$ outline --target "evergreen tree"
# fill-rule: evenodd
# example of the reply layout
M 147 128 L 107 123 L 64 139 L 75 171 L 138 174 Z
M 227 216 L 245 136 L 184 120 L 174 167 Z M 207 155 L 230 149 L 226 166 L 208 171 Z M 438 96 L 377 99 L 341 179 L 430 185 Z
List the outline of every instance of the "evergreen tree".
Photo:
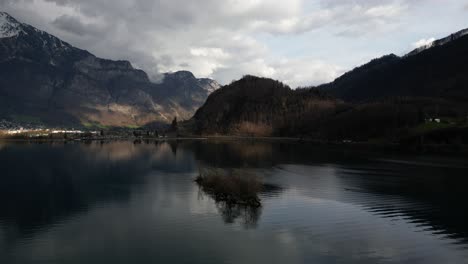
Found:
M 174 117 L 174 118 L 171 125 L 171 131 L 178 131 L 178 126 L 177 117 Z

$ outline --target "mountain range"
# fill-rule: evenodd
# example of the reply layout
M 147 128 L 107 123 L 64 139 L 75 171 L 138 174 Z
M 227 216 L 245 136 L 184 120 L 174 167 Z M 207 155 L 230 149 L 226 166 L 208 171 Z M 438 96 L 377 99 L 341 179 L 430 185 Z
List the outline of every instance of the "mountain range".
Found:
M 371 61 L 346 73 L 332 82 L 315 87 L 294 90 L 279 82 L 268 79 L 248 76 L 218 90 L 209 96 L 206 103 L 199 109 L 192 120 L 186 125 L 192 130 L 203 135 L 222 134 L 248 136 L 287 136 L 308 137 L 320 140 L 344 140 L 359 141 L 380 140 L 389 141 L 420 140 L 422 136 L 427 141 L 442 143 L 457 141 L 468 143 L 468 60 L 468 30 L 464 30 L 437 41 L 430 45 L 417 49 L 402 57 L 391 54 Z
M 163 80 L 158 83 L 152 82 L 144 71 L 134 68 L 129 61 L 116 61 L 99 58 L 88 52 L 75 47 L 45 32 L 18 21 L 6 13 L 0 13 L 0 118 L 21 122 L 41 123 L 50 125 L 100 127 L 136 127 L 150 124 L 169 123 L 176 117 L 180 119 L 188 119 L 203 104 L 210 93 L 220 87 L 218 83 L 210 79 L 197 79 L 191 72 L 185 71 L 164 74 Z
M 223 87 L 211 79 L 197 79 L 192 73 L 185 71 L 164 74 L 163 80 L 158 83 L 152 82 L 144 71 L 135 68 L 127 61 L 115 61 L 98 58 L 87 51 L 76 48 L 47 33 L 17 21 L 6 13 L 0 13 L 0 117 L 12 120 L 64 125 L 78 125 L 92 127 L 136 127 L 170 123 L 176 116 L 179 120 L 192 118 L 178 126 L 179 132 L 204 135 L 227 135 L 308 137 L 320 140 L 345 140 L 358 141 L 381 140 L 395 142 L 431 140 L 438 143 L 457 142 L 468 142 L 468 37 L 468 30 L 463 30 L 419 48 L 403 56 L 391 54 L 373 60 L 350 71 L 328 84 L 294 90 L 278 81 L 248 75 Z

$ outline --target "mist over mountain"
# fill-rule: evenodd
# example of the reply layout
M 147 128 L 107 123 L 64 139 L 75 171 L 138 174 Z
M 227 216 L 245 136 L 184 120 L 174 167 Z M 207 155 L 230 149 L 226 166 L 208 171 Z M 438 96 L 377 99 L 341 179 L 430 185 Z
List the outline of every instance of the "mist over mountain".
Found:
M 43 123 L 48 125 L 121 126 L 127 127 L 140 126 L 152 123 L 168 123 L 175 117 L 182 119 L 189 119 L 199 106 L 203 104 L 209 93 L 219 88 L 219 84 L 209 79 L 197 79 L 192 73 L 184 71 L 164 74 L 164 79 L 159 83 L 152 83 L 145 72 L 134 68 L 129 61 L 115 61 L 98 58 L 89 52 L 75 47 L 45 32 L 18 21 L 6 13 L 0 13 L 0 117 L 14 121 Z

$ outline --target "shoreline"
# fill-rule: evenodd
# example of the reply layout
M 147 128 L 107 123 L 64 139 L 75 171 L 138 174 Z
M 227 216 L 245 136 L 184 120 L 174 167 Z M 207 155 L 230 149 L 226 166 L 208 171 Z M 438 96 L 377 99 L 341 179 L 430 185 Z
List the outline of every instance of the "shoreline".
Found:
M 323 146 L 344 149 L 372 151 L 379 151 L 399 153 L 428 154 L 468 155 L 468 145 L 431 144 L 416 146 L 408 146 L 402 147 L 402 144 L 396 143 L 351 142 L 333 142 L 313 139 L 311 138 L 285 137 L 259 137 L 237 136 L 224 136 L 174 137 L 169 137 L 156 138 L 152 137 L 106 137 L 65 139 L 63 138 L 0 138 L 0 143 L 16 143 L 56 143 L 60 142 L 65 143 L 105 142 L 122 141 L 151 141 L 155 142 L 176 141 L 209 141 L 214 142 L 218 141 L 225 142 L 245 141 L 258 142 L 297 143 L 307 144 L 311 146 Z

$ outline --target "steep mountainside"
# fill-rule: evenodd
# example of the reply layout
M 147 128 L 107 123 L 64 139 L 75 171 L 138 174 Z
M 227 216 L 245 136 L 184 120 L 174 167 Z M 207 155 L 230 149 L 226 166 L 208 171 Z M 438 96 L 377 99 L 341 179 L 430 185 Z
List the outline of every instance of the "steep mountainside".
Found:
M 208 95 L 220 86 L 214 81 L 207 79 L 196 79 L 191 72 L 168 73 L 160 84 L 152 83 L 144 71 L 136 69 L 127 61 L 113 61 L 98 58 L 86 51 L 74 47 L 47 33 L 17 21 L 6 13 L 0 13 L 0 117 L 18 121 L 63 125 L 75 125 L 138 126 L 150 123 L 168 123 L 176 116 L 180 119 L 190 118 L 198 107 L 202 105 Z
M 468 55 L 468 30 L 463 30 L 446 38 L 436 41 L 432 44 L 418 49 L 403 57 L 399 57 L 393 54 L 374 60 L 343 75 L 331 83 L 319 87 L 342 99 L 357 102 L 379 100 L 383 98 L 399 96 L 444 98 L 452 100 L 468 100 L 468 63 L 466 59 Z

